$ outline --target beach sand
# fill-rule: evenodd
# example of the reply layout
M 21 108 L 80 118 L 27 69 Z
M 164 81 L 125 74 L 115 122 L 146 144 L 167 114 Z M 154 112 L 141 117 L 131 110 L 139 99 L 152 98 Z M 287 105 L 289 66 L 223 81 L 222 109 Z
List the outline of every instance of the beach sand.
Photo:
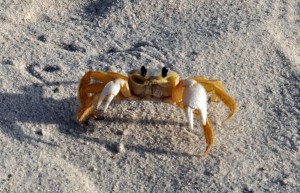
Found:
M 89 193 L 126 192 L 298 192 L 300 188 L 300 129 L 299 125 L 300 109 L 300 3 L 296 0 L 235 1 L 173 0 L 164 1 L 128 0 L 48 0 L 1 0 L 0 6 L 0 192 L 85 192 Z M 77 96 L 78 83 L 83 74 L 89 70 L 104 71 L 111 69 L 124 74 L 132 69 L 139 69 L 143 65 L 150 69 L 165 66 L 179 73 L 182 78 L 202 76 L 223 81 L 226 90 L 236 101 L 238 109 L 233 118 L 223 124 L 229 109 L 222 103 L 209 103 L 209 114 L 215 134 L 215 143 L 209 155 L 204 159 L 199 159 L 191 154 L 200 154 L 206 146 L 200 122 L 195 120 L 194 136 L 184 130 L 189 130 L 184 111 L 172 105 L 146 101 L 125 101 L 112 103 L 107 113 L 98 115 L 99 121 L 89 120 L 87 125 L 80 125 L 76 120 L 76 112 L 79 107 Z M 126 150 L 116 156 L 119 144 L 124 145 Z

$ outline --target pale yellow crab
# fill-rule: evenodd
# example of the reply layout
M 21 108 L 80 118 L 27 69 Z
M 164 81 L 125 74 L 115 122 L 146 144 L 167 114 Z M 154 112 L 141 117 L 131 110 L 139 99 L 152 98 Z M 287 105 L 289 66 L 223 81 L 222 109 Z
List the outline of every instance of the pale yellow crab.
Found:
M 211 127 L 211 123 L 207 117 L 207 93 L 212 92 L 211 101 L 217 101 L 220 99 L 230 110 L 227 120 L 232 117 L 236 110 L 236 102 L 224 91 L 224 87 L 221 81 L 217 80 L 209 80 L 204 77 L 196 77 L 184 79 L 180 79 L 179 75 L 175 72 L 163 67 L 160 72 L 149 70 L 149 72 L 143 65 L 140 70 L 134 70 L 129 73 L 128 77 L 118 73 L 114 72 L 88 71 L 81 79 L 79 87 L 79 98 L 81 106 L 77 114 L 77 118 L 80 123 L 90 117 L 96 118 L 94 111 L 100 109 L 102 102 L 105 102 L 103 110 L 106 111 L 109 105 L 112 100 L 158 100 L 165 103 L 174 104 L 185 110 L 186 112 L 189 124 L 191 130 L 193 130 L 193 114 L 200 115 L 201 123 L 203 127 L 207 146 L 203 154 L 203 156 L 207 155 L 213 145 L 214 139 L 213 131 Z

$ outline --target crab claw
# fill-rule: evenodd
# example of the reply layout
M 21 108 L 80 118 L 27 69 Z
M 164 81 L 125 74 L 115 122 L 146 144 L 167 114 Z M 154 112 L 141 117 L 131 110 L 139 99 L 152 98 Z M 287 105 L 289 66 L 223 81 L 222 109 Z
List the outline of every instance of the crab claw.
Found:
M 105 112 L 107 109 L 109 105 L 115 96 L 119 93 L 121 89 L 125 84 L 126 83 L 125 80 L 119 78 L 113 81 L 108 82 L 103 89 L 100 95 L 99 100 L 97 103 L 97 104 L 94 104 L 95 107 L 95 105 L 97 106 L 97 110 L 100 109 L 102 103 L 106 98 L 106 103 L 105 103 L 103 111 Z
M 211 128 L 209 120 L 207 117 L 207 95 L 204 87 L 203 86 L 192 79 L 187 79 L 182 82 L 182 83 L 185 88 L 183 94 L 183 104 L 186 111 L 187 116 L 189 123 L 190 129 L 193 130 L 193 119 L 194 111 L 198 111 L 200 115 L 203 128 L 206 141 L 207 145 L 206 149 L 203 154 L 203 157 L 207 155 L 211 148 L 214 140 L 213 137 L 213 132 Z
M 198 110 L 201 116 L 202 124 L 206 126 L 207 112 L 207 97 L 206 92 L 203 86 L 199 84 L 194 80 L 193 79 L 183 80 L 183 86 L 184 84 L 185 88 L 183 95 L 183 104 L 186 109 L 186 113 L 189 121 L 190 128 L 192 131 L 193 127 L 193 112 L 194 110 Z

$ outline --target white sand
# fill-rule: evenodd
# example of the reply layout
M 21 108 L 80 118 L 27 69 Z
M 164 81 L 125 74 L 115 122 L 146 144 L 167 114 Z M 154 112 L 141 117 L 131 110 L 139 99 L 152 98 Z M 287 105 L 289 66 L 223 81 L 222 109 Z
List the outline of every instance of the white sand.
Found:
M 189 192 L 297 192 L 300 188 L 300 129 L 299 125 L 300 109 L 300 4 L 298 0 L 230 1 L 178 0 L 161 1 L 133 0 L 72 0 L 1 0 L 0 5 L 0 149 L 0 192 Z M 151 102 L 129 102 L 113 103 L 108 113 L 100 116 L 101 120 L 91 121 L 89 125 L 81 127 L 75 120 L 75 114 L 78 107 L 77 94 L 78 81 L 87 70 L 106 70 L 111 66 L 121 73 L 143 66 L 153 69 L 165 65 L 186 77 L 199 75 L 223 81 L 229 94 L 235 98 L 239 107 L 238 111 L 230 121 L 222 124 L 227 112 L 223 103 L 209 104 L 209 110 L 216 136 L 215 144 L 209 156 L 203 161 L 189 155 L 202 152 L 205 146 L 199 121 L 194 132 L 199 138 L 188 135 L 182 130 L 189 129 L 184 112 L 175 106 Z M 120 141 L 127 151 L 113 159 Z M 121 134 L 125 129 L 128 134 L 122 138 Z

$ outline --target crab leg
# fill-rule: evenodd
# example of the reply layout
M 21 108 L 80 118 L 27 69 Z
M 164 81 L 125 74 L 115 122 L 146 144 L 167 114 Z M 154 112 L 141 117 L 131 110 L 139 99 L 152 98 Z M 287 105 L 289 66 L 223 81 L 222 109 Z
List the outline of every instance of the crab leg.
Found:
M 214 92 L 212 96 L 212 101 L 218 101 L 218 99 L 222 100 L 225 105 L 229 108 L 230 112 L 226 119 L 225 118 L 224 122 L 231 118 L 234 114 L 237 108 L 235 101 L 224 91 L 224 87 L 221 81 L 215 80 L 208 80 L 202 77 L 196 77 L 192 79 L 196 80 L 199 83 L 205 88 L 206 92 Z
M 93 114 L 94 107 L 93 106 L 93 102 L 94 104 L 96 100 L 97 102 L 99 98 L 99 93 L 97 93 L 87 98 L 86 97 L 86 101 L 83 101 L 80 108 L 77 113 L 77 119 L 81 124 L 87 117 L 91 116 L 96 117 Z
M 220 100 L 218 96 L 215 92 L 212 91 L 214 91 L 214 86 L 218 87 L 219 88 L 224 92 L 225 92 L 224 90 L 224 86 L 222 82 L 223 81 L 217 80 L 210 80 L 204 77 L 194 77 L 193 79 L 197 81 L 199 83 L 204 85 L 202 86 L 204 86 L 207 93 L 211 92 L 214 92 L 211 97 L 211 101 L 216 102 Z
M 203 85 L 207 93 L 214 91 L 214 90 L 214 86 L 218 87 L 220 89 L 224 92 L 225 92 L 224 90 L 224 86 L 222 82 L 223 81 L 217 80 L 209 80 L 203 77 L 197 77 L 193 79 L 197 81 L 197 82 L 201 84 L 202 83 L 204 84 L 204 85 Z M 211 97 L 211 101 L 216 102 L 218 102 L 220 99 L 216 93 L 214 92 L 213 93 Z M 206 84 L 204 83 L 208 83 L 208 85 L 205 85 Z M 212 85 L 213 85 L 212 87 L 211 85 Z
M 207 117 L 206 124 L 207 125 L 203 125 L 203 128 L 206 141 L 207 145 L 207 146 L 203 154 L 202 153 L 202 157 L 204 157 L 208 154 L 211 149 L 214 142 L 214 137 L 213 130 L 212 130 L 210 121 Z

